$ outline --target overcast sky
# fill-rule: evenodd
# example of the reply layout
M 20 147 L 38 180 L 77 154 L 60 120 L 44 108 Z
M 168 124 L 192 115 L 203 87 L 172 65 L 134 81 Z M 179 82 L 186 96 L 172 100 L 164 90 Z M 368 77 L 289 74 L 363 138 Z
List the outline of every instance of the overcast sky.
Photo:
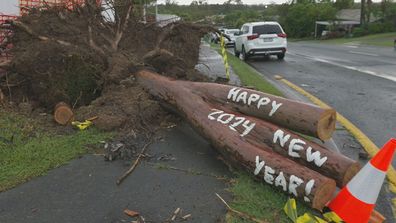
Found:
M 5 14 L 19 14 L 19 8 L 17 7 L 18 3 L 18 0 L 0 0 L 0 13 Z M 270 4 L 275 3 L 279 4 L 284 3 L 289 1 L 291 0 L 243 0 L 241 1 L 245 4 Z M 208 0 L 209 5 L 210 4 L 222 4 L 227 0 Z M 191 0 L 174 0 L 179 4 L 189 4 L 193 1 Z M 158 0 L 158 4 L 165 3 L 165 0 Z M 381 0 L 373 0 L 373 2 L 377 2 Z M 361 1 L 359 0 L 354 0 L 357 1 Z
M 243 0 L 241 1 L 245 4 L 268 4 L 275 3 L 279 4 L 284 3 L 290 1 L 288 0 Z M 208 2 L 208 4 L 223 4 L 223 3 L 228 0 L 207 0 Z M 179 4 L 185 4 L 189 5 L 193 0 L 174 0 Z M 158 3 L 165 3 L 165 0 L 158 0 Z
M 243 0 L 241 1 L 245 4 L 281 4 L 286 2 L 290 2 L 292 0 Z M 207 0 L 209 4 L 223 4 L 223 3 L 228 0 Z M 173 0 L 175 1 L 179 4 L 185 4 L 189 5 L 193 0 Z M 166 0 L 158 0 L 159 5 L 160 4 L 163 3 L 164 5 L 165 1 Z M 373 2 L 379 2 L 382 0 L 373 0 Z M 356 2 L 360 2 L 360 0 L 353 0 Z
M 18 15 L 19 14 L 19 10 L 18 6 L 19 2 L 18 0 L 0 0 L 0 14 L 14 15 Z

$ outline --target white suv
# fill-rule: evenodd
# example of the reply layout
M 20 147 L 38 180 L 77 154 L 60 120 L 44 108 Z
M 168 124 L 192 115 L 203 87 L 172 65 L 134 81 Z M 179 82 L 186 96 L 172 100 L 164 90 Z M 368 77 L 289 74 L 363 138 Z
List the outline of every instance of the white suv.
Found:
M 233 35 L 237 36 L 236 37 L 234 51 L 235 56 L 239 57 L 242 53 L 242 59 L 247 60 L 250 56 L 261 55 L 277 55 L 278 59 L 283 59 L 285 55 L 287 47 L 287 36 L 278 22 L 254 22 L 252 23 L 247 23 L 243 25 L 239 33 Z

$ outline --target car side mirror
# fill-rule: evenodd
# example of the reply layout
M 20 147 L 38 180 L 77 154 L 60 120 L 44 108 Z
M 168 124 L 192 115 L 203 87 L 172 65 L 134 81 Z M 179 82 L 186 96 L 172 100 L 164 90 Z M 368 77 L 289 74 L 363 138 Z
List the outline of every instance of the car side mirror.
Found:
M 237 31 L 239 32 L 234 33 L 234 36 L 239 36 L 243 33 L 241 31 Z

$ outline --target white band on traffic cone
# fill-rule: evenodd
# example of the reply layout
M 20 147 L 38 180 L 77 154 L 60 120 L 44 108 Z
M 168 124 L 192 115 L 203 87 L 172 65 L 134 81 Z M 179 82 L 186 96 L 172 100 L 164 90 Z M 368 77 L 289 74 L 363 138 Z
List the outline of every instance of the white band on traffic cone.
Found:
M 368 162 L 358 173 L 347 185 L 349 192 L 355 197 L 365 203 L 370 204 L 375 204 L 382 186 L 384 179 L 387 173 L 376 168 L 369 162 Z M 371 179 L 369 181 L 366 179 Z

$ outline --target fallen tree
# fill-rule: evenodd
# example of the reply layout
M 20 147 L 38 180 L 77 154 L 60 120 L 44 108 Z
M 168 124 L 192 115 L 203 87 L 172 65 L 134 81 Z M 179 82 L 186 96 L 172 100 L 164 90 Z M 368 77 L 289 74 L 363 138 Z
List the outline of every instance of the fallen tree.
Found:
M 284 126 L 295 126 L 299 123 L 288 122 L 289 116 L 293 117 L 299 114 L 305 118 L 307 114 L 312 115 L 304 121 L 304 126 L 312 126 L 323 117 L 317 114 L 330 113 L 334 110 L 323 109 L 307 104 L 281 98 L 243 88 L 238 88 L 238 92 L 255 92 L 255 100 L 258 105 L 263 104 L 259 98 L 259 94 L 264 97 L 267 105 L 269 105 L 269 98 L 273 99 L 276 104 L 282 104 L 285 108 L 280 116 L 273 115 L 274 119 L 268 113 L 276 114 L 277 113 L 273 106 L 257 113 L 259 106 L 249 106 L 251 99 L 246 99 L 248 103 L 240 105 L 236 99 L 232 100 L 236 88 L 235 87 L 212 83 L 195 83 L 184 81 L 172 81 L 159 78 L 161 84 L 156 85 L 154 95 L 158 94 L 159 89 L 166 89 L 164 94 L 168 95 L 171 94 L 176 98 L 178 94 L 188 98 L 198 97 L 194 101 L 199 100 L 203 101 L 214 108 L 207 114 L 203 114 L 210 119 L 223 125 L 228 126 L 228 132 L 239 132 L 241 137 L 247 142 L 256 147 L 269 152 L 275 152 L 285 157 L 310 168 L 318 172 L 335 180 L 340 188 L 343 186 L 359 171 L 360 167 L 359 163 L 344 156 L 329 150 L 284 128 L 280 127 L 272 123 L 284 123 Z M 180 106 L 183 112 L 187 105 L 169 96 L 167 99 L 159 98 L 175 106 Z M 181 89 L 180 92 L 171 92 L 167 87 L 168 84 L 177 89 Z M 266 121 L 256 118 L 258 116 L 265 116 Z M 224 89 L 230 89 L 227 95 Z M 253 117 L 247 115 L 251 113 Z M 295 109 L 288 109 L 291 107 Z
M 223 154 L 227 162 L 246 170 L 268 183 L 307 202 L 314 208 L 321 209 L 331 197 L 337 184 L 344 185 L 358 168 L 354 162 L 346 158 L 335 154 L 285 129 L 290 129 L 324 139 L 329 138 L 334 130 L 335 113 L 332 109 L 327 110 L 250 90 L 221 85 L 172 80 L 164 76 L 186 80 L 206 80 L 192 70 L 197 62 L 200 39 L 202 35 L 214 29 L 210 27 L 181 23 L 171 24 L 161 29 L 152 24 L 144 24 L 132 16 L 133 6 L 131 1 L 127 1 L 123 15 L 115 23 L 105 23 L 98 7 L 90 4 L 75 11 L 69 11 L 57 8 L 46 11 L 35 11 L 19 20 L 11 23 L 15 33 L 12 39 L 14 56 L 11 62 L 3 65 L 8 69 L 7 81 L 1 90 L 6 93 L 5 97 L 16 102 L 29 101 L 44 107 L 49 110 L 60 101 L 65 101 L 75 113 L 79 121 L 98 115 L 95 123 L 100 129 L 110 130 L 123 128 L 136 138 L 136 134 L 144 134 L 159 126 L 166 116 L 158 104 L 143 88 L 159 99 L 171 105 Z M 136 68 L 143 64 L 148 65 L 158 72 L 143 71 L 131 76 L 128 67 Z M 303 140 L 307 148 L 301 150 Z
M 233 112 L 224 113 L 222 105 L 210 102 L 198 89 L 205 89 L 205 83 L 200 84 L 173 80 L 167 78 L 146 70 L 142 70 L 135 75 L 139 83 L 149 92 L 158 99 L 170 104 L 178 110 L 181 115 L 224 156 L 225 160 L 236 166 L 240 167 L 261 178 L 267 183 L 279 187 L 284 191 L 293 195 L 307 202 L 314 208 L 321 210 L 324 206 L 331 198 L 335 190 L 335 181 L 316 172 L 285 157 L 270 149 L 256 137 L 256 141 L 250 138 L 253 131 L 256 136 L 260 131 L 255 132 L 256 126 L 261 126 L 262 133 L 269 134 L 263 127 L 267 125 L 261 120 Z M 337 157 L 328 151 L 329 157 L 333 158 Z M 349 162 L 347 159 L 340 159 L 344 161 Z M 216 114 L 220 115 L 217 117 L 213 116 Z M 337 158 L 334 162 L 339 161 Z
M 204 89 L 200 88 L 199 84 L 193 83 L 192 86 L 198 91 L 205 94 L 208 99 L 213 103 L 219 104 L 225 108 L 239 112 L 243 114 L 255 117 L 269 121 L 283 127 L 324 140 L 326 140 L 330 138 L 335 129 L 336 117 L 336 113 L 334 109 L 324 109 L 314 105 L 298 102 L 284 98 L 264 93 L 259 91 L 231 86 L 212 84 L 207 84 Z

